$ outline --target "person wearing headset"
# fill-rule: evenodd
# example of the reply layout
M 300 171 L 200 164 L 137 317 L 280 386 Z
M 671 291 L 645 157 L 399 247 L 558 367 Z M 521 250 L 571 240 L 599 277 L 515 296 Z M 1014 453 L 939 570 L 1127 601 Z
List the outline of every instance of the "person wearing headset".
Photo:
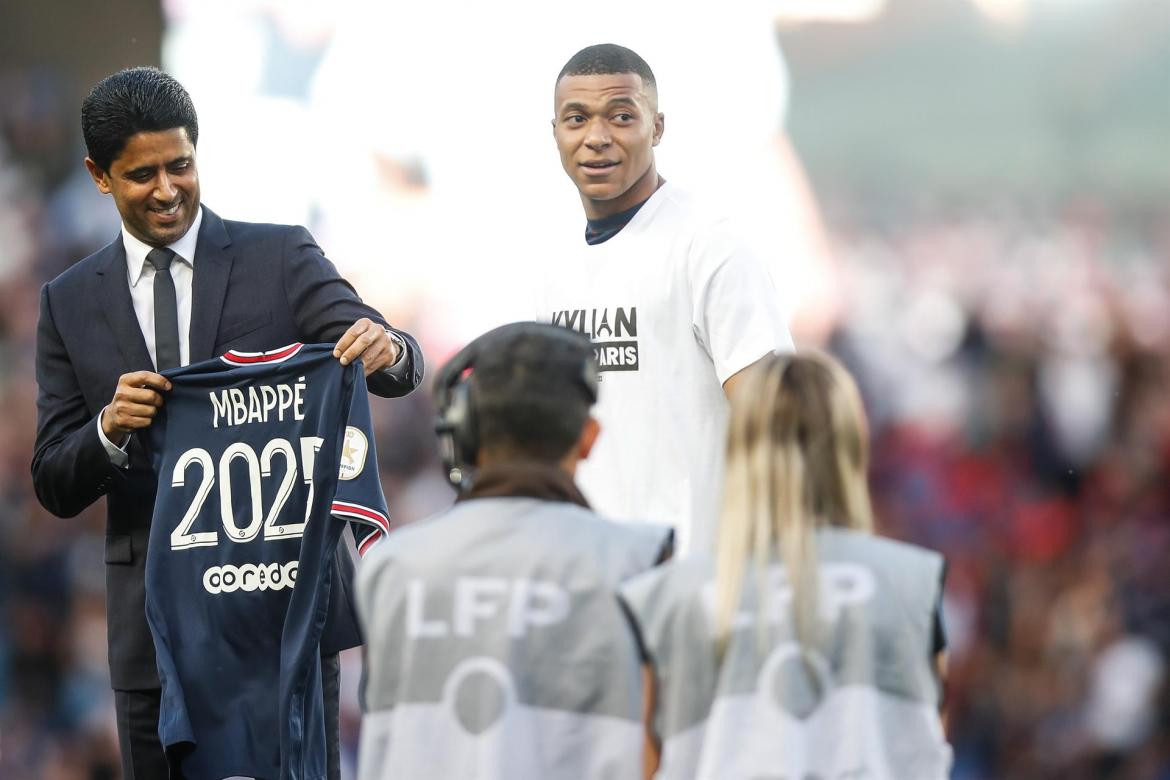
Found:
M 548 324 L 516 323 L 490 331 L 467 346 L 442 369 L 436 381 L 437 426 L 445 468 L 460 492 L 455 506 L 433 518 L 397 530 L 366 557 L 358 575 L 357 602 L 367 642 L 359 778 L 591 778 L 640 776 L 644 760 L 641 721 L 643 679 L 636 645 L 616 597 L 618 584 L 666 559 L 674 546 L 669 528 L 611 523 L 592 512 L 573 479 L 577 464 L 588 455 L 601 428 L 589 412 L 597 398 L 598 368 L 589 339 L 578 333 Z

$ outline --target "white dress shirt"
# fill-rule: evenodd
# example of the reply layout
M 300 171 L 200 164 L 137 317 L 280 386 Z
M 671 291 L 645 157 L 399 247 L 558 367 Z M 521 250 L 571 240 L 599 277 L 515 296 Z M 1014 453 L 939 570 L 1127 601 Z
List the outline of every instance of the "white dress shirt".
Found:
M 123 225 L 122 236 L 127 262 L 127 276 L 133 307 L 152 361 L 157 367 L 154 308 L 154 281 L 157 271 L 147 260 L 148 253 L 154 248 L 131 235 Z M 193 266 L 199 229 L 202 221 L 203 212 L 201 206 L 189 230 L 178 240 L 167 246 L 176 255 L 169 269 L 175 288 L 178 318 L 180 366 L 188 365 L 190 361 L 190 341 L 189 336 L 192 304 Z

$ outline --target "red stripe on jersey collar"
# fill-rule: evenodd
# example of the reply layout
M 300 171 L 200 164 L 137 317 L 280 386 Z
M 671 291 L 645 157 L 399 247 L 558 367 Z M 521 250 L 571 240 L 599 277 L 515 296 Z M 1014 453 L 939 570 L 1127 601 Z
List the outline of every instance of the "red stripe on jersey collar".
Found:
M 304 345 L 298 342 L 278 349 L 265 352 L 240 352 L 231 349 L 221 357 L 227 363 L 238 365 L 247 365 L 259 363 L 278 362 L 289 359 L 298 353 Z

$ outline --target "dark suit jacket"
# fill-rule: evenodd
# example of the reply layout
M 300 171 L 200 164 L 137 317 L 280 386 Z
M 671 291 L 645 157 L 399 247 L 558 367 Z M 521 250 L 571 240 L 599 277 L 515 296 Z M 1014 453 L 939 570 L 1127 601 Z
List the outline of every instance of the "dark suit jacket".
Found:
M 126 690 L 158 688 L 153 643 L 145 616 L 144 567 L 156 485 L 145 434 L 130 437 L 128 469 L 114 467 L 98 435 L 96 417 L 112 398 L 120 375 L 137 370 L 154 370 L 130 298 L 123 241 L 120 234 L 112 244 L 72 266 L 42 289 L 37 337 L 38 427 L 31 472 L 39 501 L 56 516 L 73 517 L 103 495 L 107 496 L 106 560 L 109 658 L 113 688 Z M 334 342 L 361 316 L 386 324 L 338 274 L 305 228 L 225 221 L 204 207 L 194 262 L 190 340 L 190 362 L 212 358 L 228 350 L 263 351 L 295 342 Z M 350 590 L 353 566 L 345 549 L 338 553 L 344 587 L 332 607 L 322 652 L 333 652 L 358 643 Z M 420 383 L 423 367 L 422 354 L 412 337 L 400 332 L 410 351 L 406 382 L 377 371 L 367 379 L 371 391 L 386 398 L 406 395 Z

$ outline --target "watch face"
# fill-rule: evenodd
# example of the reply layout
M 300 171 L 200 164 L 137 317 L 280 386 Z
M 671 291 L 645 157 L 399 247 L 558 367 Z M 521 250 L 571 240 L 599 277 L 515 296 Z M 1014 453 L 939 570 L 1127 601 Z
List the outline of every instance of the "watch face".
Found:
M 392 364 L 396 364 L 407 353 L 407 346 L 405 341 L 398 333 L 387 327 L 384 327 L 385 332 L 392 342 L 393 342 L 399 347 L 399 354 Z

